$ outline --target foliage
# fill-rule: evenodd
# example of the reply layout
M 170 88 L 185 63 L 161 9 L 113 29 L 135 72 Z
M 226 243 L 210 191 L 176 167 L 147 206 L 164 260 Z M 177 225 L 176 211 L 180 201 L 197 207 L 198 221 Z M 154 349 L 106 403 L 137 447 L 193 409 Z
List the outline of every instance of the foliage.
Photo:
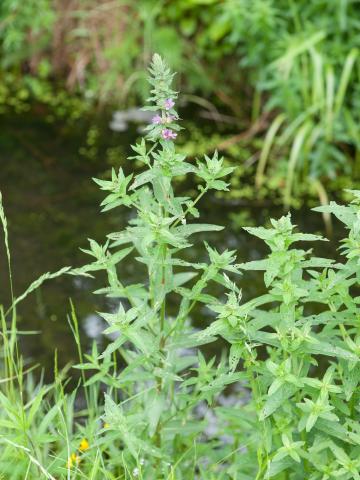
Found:
M 189 101 L 200 102 L 198 95 L 226 105 L 245 125 L 263 118 L 271 124 L 265 135 L 255 175 L 257 189 L 266 184 L 267 190 L 282 189 L 284 204 L 291 204 L 294 198 L 303 196 L 303 183 L 307 183 L 306 192 L 314 188 L 320 198 L 336 175 L 357 176 L 359 140 L 358 89 L 359 78 L 357 2 L 339 1 L 336 5 L 322 0 L 305 1 L 279 0 L 188 0 L 94 1 L 68 0 L 61 2 L 27 0 L 25 9 L 21 0 L 3 0 L 0 9 L 0 41 L 1 63 L 0 106 L 3 111 L 9 106 L 18 110 L 27 108 L 31 98 L 46 103 L 58 115 L 75 119 L 98 104 L 130 103 L 148 94 L 144 70 L 154 50 L 163 54 L 171 66 L 181 72 L 178 83 L 190 93 Z
M 172 75 L 159 56 L 155 55 L 150 69 L 152 86 L 149 110 L 154 111 L 153 123 L 147 127 L 147 137 L 133 147 L 135 155 L 130 159 L 140 161 L 147 167 L 143 172 L 135 176 L 113 171 L 111 180 L 95 180 L 108 195 L 102 203 L 104 212 L 122 205 L 136 210 L 126 230 L 108 235 L 108 240 L 104 246 L 90 240 L 90 249 L 85 252 L 96 258 L 94 262 L 80 269 L 84 273 L 100 270 L 107 271 L 109 285 L 97 292 L 121 299 L 119 306 L 113 313 L 100 313 L 108 324 L 105 334 L 117 336 L 99 356 L 96 352 L 77 368 L 97 370 L 91 381 L 99 379 L 114 393 L 105 397 L 105 420 L 109 425 L 113 440 L 124 453 L 114 467 L 124 474 L 126 468 L 141 470 L 143 478 L 178 476 L 182 478 L 194 478 L 197 466 L 191 459 L 195 457 L 194 442 L 201 452 L 212 448 L 199 438 L 204 435 L 204 422 L 196 416 L 196 407 L 205 402 L 210 404 L 223 387 L 237 379 L 237 374 L 228 372 L 223 363 L 215 365 L 213 360 L 208 363 L 196 348 L 207 342 L 195 340 L 191 335 L 193 330 L 188 316 L 197 304 L 217 300 L 206 292 L 211 282 L 226 283 L 221 272 L 236 272 L 233 252 L 225 251 L 221 253 L 206 245 L 210 263 L 187 261 L 186 250 L 193 245 L 192 235 L 201 232 L 217 231 L 223 228 L 213 225 L 188 222 L 190 218 L 200 216 L 195 205 L 208 190 L 227 190 L 227 183 L 222 179 L 234 169 L 224 166 L 217 154 L 194 166 L 186 162 L 184 155 L 177 154 L 172 140 L 180 128 L 177 123 L 178 117 L 175 107 L 176 92 L 171 89 Z M 175 195 L 172 185 L 173 176 L 196 174 L 203 182 L 196 200 Z M 124 281 L 116 268 L 117 263 L 131 254 L 145 275 L 142 283 L 130 284 Z M 118 371 L 113 353 L 120 352 L 122 368 Z M 169 299 L 172 295 L 176 300 L 177 310 L 169 311 Z M 144 458 L 144 466 L 139 466 L 139 458 Z
M 227 191 L 226 178 L 232 171 L 216 153 L 193 165 L 175 149 L 174 141 L 180 129 L 176 108 L 177 93 L 172 88 L 173 75 L 159 55 L 154 55 L 150 70 L 151 95 L 147 109 L 155 113 L 145 138 L 133 146 L 134 155 L 128 159 L 143 163 L 144 170 L 137 174 L 113 171 L 111 180 L 94 180 L 107 195 L 101 204 L 104 212 L 120 207 L 132 210 L 131 220 L 123 231 L 109 234 L 103 245 L 91 239 L 86 253 L 92 257 L 91 263 L 76 269 L 67 268 L 43 275 L 18 296 L 13 291 L 11 278 L 12 305 L 7 311 L 1 310 L 2 379 L 0 385 L 0 472 L 16 480 L 25 478 L 110 479 L 217 479 L 258 480 L 267 478 L 324 480 L 334 478 L 345 480 L 360 477 L 359 382 L 359 324 L 357 287 L 359 277 L 360 191 L 350 191 L 354 199 L 348 206 L 331 203 L 316 210 L 339 218 L 349 232 L 341 247 L 343 262 L 316 256 L 309 250 L 292 247 L 295 242 L 324 241 L 322 237 L 296 232 L 289 215 L 271 221 L 272 228 L 246 227 L 247 231 L 265 241 L 271 252 L 267 258 L 236 265 L 234 251 L 218 251 L 204 243 L 209 260 L 190 258 L 194 234 L 218 231 L 221 227 L 190 220 L 201 216 L 196 204 L 210 190 Z M 82 393 L 77 389 L 65 394 L 66 372 L 59 372 L 55 355 L 55 383 L 51 385 L 35 384 L 29 366 L 24 364 L 18 352 L 16 306 L 43 282 L 64 273 L 89 276 L 99 272 L 108 283 L 95 292 L 117 300 L 117 309 L 100 314 L 108 325 L 104 333 L 110 340 L 102 353 L 94 342 L 91 352 L 82 353 L 77 318 L 72 304 L 69 322 L 78 348 Z M 244 303 L 235 279 L 237 274 L 248 271 L 264 271 L 265 293 Z M 202 179 L 196 199 L 176 195 L 173 180 L 182 175 L 195 175 Z M 197 305 L 214 313 L 213 323 L 201 330 L 195 330 L 190 317 Z M 230 346 L 229 352 L 209 359 L 201 352 L 202 345 L 214 341 L 221 336 Z M 144 280 L 135 284 L 122 276 L 121 261 L 130 257 L 135 268 L 142 272 Z M 6 218 L 1 204 L 0 217 L 5 235 L 5 248 L 10 273 L 11 263 Z M 228 292 L 220 299 L 213 294 L 215 283 Z
M 226 303 L 210 307 L 218 313 L 218 319 L 200 336 L 219 334 L 231 343 L 229 365 L 232 372 L 243 359 L 243 377 L 251 387 L 251 400 L 242 412 L 229 408 L 218 408 L 218 415 L 229 422 L 229 429 L 240 444 L 248 446 L 238 464 L 247 466 L 248 478 L 285 478 L 299 479 L 359 478 L 360 465 L 358 461 L 359 443 L 359 370 L 357 366 L 359 360 L 358 301 L 355 290 L 358 285 L 359 200 L 360 191 L 351 191 L 355 198 L 349 206 L 341 206 L 333 202 L 328 207 L 319 207 L 314 210 L 335 215 L 349 229 L 349 236 L 342 243 L 343 263 L 312 255 L 310 250 L 291 248 L 294 243 L 325 240 L 314 235 L 295 233 L 289 214 L 272 223 L 272 228 L 254 227 L 245 228 L 249 233 L 263 239 L 271 250 L 267 258 L 238 265 L 241 270 L 258 270 L 264 272 L 265 294 L 243 304 L 235 284 L 231 289 Z M 257 475 L 252 466 L 257 463 Z

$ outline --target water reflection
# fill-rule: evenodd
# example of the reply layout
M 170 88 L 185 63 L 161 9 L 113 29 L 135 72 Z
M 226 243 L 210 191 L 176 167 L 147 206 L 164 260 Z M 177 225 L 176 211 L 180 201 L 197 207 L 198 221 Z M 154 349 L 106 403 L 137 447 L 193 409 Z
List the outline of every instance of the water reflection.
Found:
M 99 341 L 102 337 L 102 333 L 106 325 L 102 318 L 98 315 L 94 314 L 89 314 L 83 319 L 82 324 L 83 329 L 85 333 L 89 339 L 93 339 Z

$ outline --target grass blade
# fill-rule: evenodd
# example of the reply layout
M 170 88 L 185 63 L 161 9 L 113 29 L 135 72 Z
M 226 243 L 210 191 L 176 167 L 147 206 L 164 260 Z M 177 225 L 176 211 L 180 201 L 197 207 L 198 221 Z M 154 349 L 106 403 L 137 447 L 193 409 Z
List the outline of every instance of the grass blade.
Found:
M 8 236 L 7 221 L 3 205 L 3 203 L 2 194 L 0 190 L 0 217 L 3 229 L 4 235 L 4 240 L 6 252 L 8 266 L 9 276 L 9 281 L 10 287 L 11 297 L 12 303 L 14 300 L 14 293 L 12 276 L 11 263 L 11 258 L 9 246 Z
M 338 114 L 342 107 L 349 82 L 352 71 L 356 60 L 358 55 L 358 49 L 352 49 L 348 55 L 345 61 L 344 67 L 342 72 L 338 89 L 335 101 L 335 114 Z
M 305 138 L 312 124 L 311 122 L 306 122 L 308 123 L 303 124 L 296 135 L 291 150 L 288 168 L 288 174 L 286 179 L 286 183 L 284 201 L 285 205 L 289 206 L 291 199 L 291 193 L 296 165 L 301 154 L 301 150 L 304 143 Z
M 256 173 L 255 182 L 256 186 L 259 188 L 262 184 L 264 180 L 264 173 L 271 148 L 274 142 L 275 137 L 279 129 L 286 118 L 286 115 L 283 113 L 277 116 L 272 123 L 266 135 L 263 147 L 261 153 Z
M 30 285 L 25 292 L 15 299 L 12 305 L 6 313 L 6 315 L 19 303 L 26 298 L 29 294 L 35 290 L 45 282 L 46 280 L 55 278 L 62 275 L 63 274 L 68 272 L 72 268 L 70 267 L 63 267 L 63 268 L 57 271 L 52 273 L 48 272 L 42 275 L 36 280 L 30 284 Z

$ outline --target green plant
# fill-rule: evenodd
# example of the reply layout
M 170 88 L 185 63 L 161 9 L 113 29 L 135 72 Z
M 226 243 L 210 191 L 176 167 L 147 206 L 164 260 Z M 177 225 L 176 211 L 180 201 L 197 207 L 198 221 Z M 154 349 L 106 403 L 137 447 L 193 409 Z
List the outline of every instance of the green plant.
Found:
M 133 147 L 135 155 L 129 159 L 142 162 L 146 167 L 143 172 L 135 176 L 113 171 L 111 180 L 95 180 L 108 195 L 102 203 L 104 212 L 122 206 L 134 209 L 134 214 L 125 231 L 109 234 L 104 246 L 90 240 L 90 249 L 84 251 L 95 258 L 94 262 L 80 269 L 78 274 L 105 270 L 109 285 L 96 292 L 120 299 L 119 307 L 113 313 L 100 313 L 109 326 L 104 333 L 117 336 L 100 355 L 96 350 L 77 368 L 97 371 L 87 383 L 100 382 L 108 386 L 105 402 L 105 421 L 114 444 L 122 451 L 122 455 L 112 459 L 113 467 L 124 476 L 126 471 L 137 472 L 143 478 L 193 478 L 200 467 L 198 462 L 205 457 L 213 465 L 221 455 L 221 450 L 215 451 L 211 444 L 203 440 L 205 420 L 196 415 L 196 406 L 206 402 L 210 405 L 227 384 L 234 382 L 239 375 L 228 371 L 223 361 L 218 365 L 205 359 L 198 348 L 208 340 L 195 340 L 189 316 L 197 304 L 216 300 L 207 290 L 212 281 L 226 285 L 229 281 L 221 272 L 239 272 L 234 265 L 234 253 L 226 250 L 220 253 L 205 244 L 211 263 L 190 261 L 185 253 L 192 245 L 193 234 L 221 230 L 219 226 L 197 223 L 188 223 L 190 218 L 200 216 L 195 204 L 210 190 L 227 190 L 227 183 L 223 180 L 234 168 L 224 166 L 217 153 L 194 166 L 186 162 L 184 156 L 176 152 L 173 140 L 180 129 L 175 105 L 176 93 L 171 87 L 173 76 L 160 57 L 155 55 L 150 69 L 151 105 L 145 108 L 154 112 L 153 123 L 147 127 L 148 135 Z M 173 178 L 192 173 L 202 180 L 198 195 L 194 200 L 176 195 L 172 185 Z M 120 262 L 131 254 L 135 268 L 143 273 L 141 283 L 132 284 L 122 278 Z
M 316 50 L 314 44 L 323 38 L 320 32 L 289 49 L 284 56 L 278 59 L 273 66 L 274 70 L 278 69 L 278 86 L 284 89 L 271 99 L 272 107 L 276 106 L 283 110 L 273 121 L 265 138 L 256 174 L 256 185 L 261 186 L 265 179 L 264 172 L 273 147 L 276 151 L 277 158 L 281 158 L 284 153 L 290 151 L 286 172 L 284 199 L 285 204 L 290 205 L 293 192 L 299 179 L 312 182 L 325 178 L 336 178 L 336 171 L 343 170 L 349 174 L 352 170 L 346 159 L 346 145 L 358 146 L 358 134 L 354 125 L 355 119 L 345 102 L 347 90 L 358 54 L 356 49 L 351 50 L 345 59 L 341 73 L 336 75 L 333 67 L 322 53 Z M 301 82 L 292 81 L 292 75 L 298 76 L 303 64 L 307 65 L 306 73 L 300 73 L 303 77 Z M 286 83 L 292 84 L 291 92 Z M 277 135 L 283 126 L 283 132 Z M 296 93 L 296 100 L 291 97 Z
M 7 222 L 0 193 L 0 218 L 4 234 L 4 242 L 9 274 L 9 284 L 12 304 L 6 309 L 1 304 L 0 313 L 0 407 L 0 471 L 4 479 L 9 478 L 16 480 L 33 478 L 39 475 L 43 478 L 54 480 L 51 471 L 57 468 L 57 473 L 65 470 L 67 452 L 70 448 L 69 433 L 73 431 L 75 390 L 72 395 L 65 397 L 63 387 L 65 372 L 58 372 L 56 368 L 54 385 L 44 385 L 42 380 L 35 382 L 34 371 L 39 365 L 33 365 L 23 359 L 20 353 L 19 340 L 21 336 L 37 333 L 19 331 L 17 323 L 17 309 L 19 304 L 45 281 L 70 271 L 68 266 L 53 273 L 46 273 L 30 284 L 26 291 L 17 296 L 14 290 L 11 266 L 11 258 Z M 54 448 L 55 443 L 58 448 Z
M 314 210 L 333 214 L 344 224 L 350 235 L 342 242 L 343 263 L 313 255 L 312 251 L 291 247 L 295 242 L 324 241 L 321 237 L 295 232 L 289 215 L 272 222 L 272 228 L 248 227 L 247 231 L 265 241 L 271 251 L 267 258 L 238 265 L 241 270 L 264 271 L 265 294 L 241 304 L 241 295 L 234 283 L 231 289 L 226 303 L 208 306 L 218 313 L 217 320 L 197 336 L 200 340 L 219 334 L 231 344 L 229 365 L 232 372 L 242 360 L 242 377 L 251 389 L 251 400 L 241 410 L 222 407 L 215 409 L 220 419 L 230 425 L 223 430 L 233 437 L 233 447 L 240 445 L 246 447 L 236 459 L 230 470 L 241 478 L 312 479 L 328 479 L 332 478 L 351 479 L 360 477 L 359 449 L 360 445 L 359 412 L 359 321 L 357 288 L 359 281 L 359 233 L 360 191 L 350 191 L 355 198 L 349 206 L 342 206 L 335 203 Z
M 23 294 L 17 295 L 14 290 L 11 266 L 11 260 L 7 222 L 0 193 L 0 219 L 3 229 L 6 258 L 8 263 L 11 303 L 8 308 L 0 306 L 0 478 L 15 480 L 29 480 L 40 478 L 51 480 L 85 478 L 114 480 L 111 470 L 105 463 L 109 453 L 115 457 L 118 452 L 114 449 L 111 438 L 105 442 L 103 432 L 106 426 L 99 420 L 104 408 L 100 394 L 100 382 L 91 382 L 84 387 L 86 380 L 83 374 L 81 387 L 69 388 L 69 365 L 60 371 L 58 365 L 58 358 L 61 354 L 61 345 L 54 355 L 54 381 L 46 386 L 38 365 L 21 355 L 21 348 L 27 335 L 39 335 L 39 332 L 19 331 L 17 311 L 19 304 L 46 281 L 57 277 L 65 273 L 73 273 L 68 266 L 53 273 L 46 273 L 30 284 Z M 78 348 L 79 360 L 83 361 L 79 328 L 75 311 L 71 303 L 71 312 L 69 323 Z

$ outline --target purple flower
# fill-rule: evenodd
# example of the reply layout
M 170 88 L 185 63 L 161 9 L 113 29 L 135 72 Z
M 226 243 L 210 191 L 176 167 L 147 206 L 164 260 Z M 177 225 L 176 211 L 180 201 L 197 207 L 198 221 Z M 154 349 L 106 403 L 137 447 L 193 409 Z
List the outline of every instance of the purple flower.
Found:
M 166 99 L 164 103 L 164 107 L 166 110 L 170 110 L 173 106 L 174 108 L 175 102 L 174 103 L 173 99 L 169 98 L 167 99 Z
M 160 115 L 158 115 L 158 114 L 154 116 L 151 121 L 152 121 L 152 124 L 154 124 L 158 125 L 162 123 L 162 119 Z
M 163 139 L 167 140 L 174 139 L 177 137 L 177 133 L 174 132 L 170 129 L 164 128 L 161 133 L 163 138 Z

